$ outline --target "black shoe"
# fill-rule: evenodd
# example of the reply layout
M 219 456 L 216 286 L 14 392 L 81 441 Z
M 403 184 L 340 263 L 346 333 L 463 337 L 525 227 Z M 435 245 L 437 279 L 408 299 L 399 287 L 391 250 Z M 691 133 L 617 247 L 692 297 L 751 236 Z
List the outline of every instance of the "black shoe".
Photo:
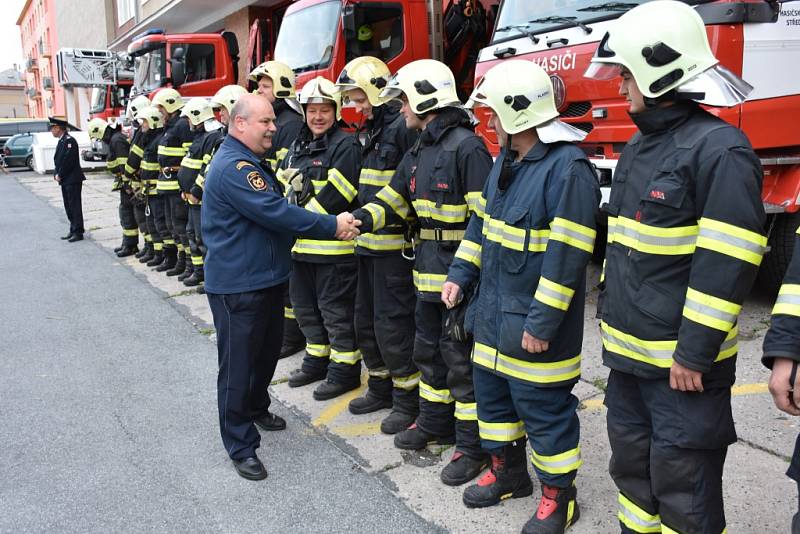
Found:
M 130 256 L 136 254 L 140 251 L 136 245 L 132 247 L 124 247 L 116 253 L 117 257 L 122 258 Z
M 204 281 L 204 273 L 202 269 L 196 269 L 192 274 L 183 280 L 183 284 L 188 287 L 192 287 L 196 286 L 200 284 Z
M 186 267 L 186 257 L 184 252 L 180 252 L 177 259 L 172 268 L 166 271 L 166 275 L 169 277 L 181 275 L 185 271 Z
M 267 472 L 262 462 L 256 457 L 254 456 L 242 459 L 234 459 L 232 460 L 237 473 L 242 477 L 249 480 L 262 480 L 268 477 Z
M 177 276 L 177 280 L 182 282 L 191 276 L 195 270 L 193 265 L 191 261 L 187 261 L 186 266 L 183 272 Z
M 60 237 L 61 240 L 66 240 L 70 239 L 73 235 L 72 231 L 71 233 L 70 231 L 67 235 L 63 236 Z
M 271 413 L 267 413 L 266 415 L 260 418 L 255 420 L 255 424 L 260 428 L 265 431 L 275 431 L 284 430 L 286 427 L 286 421 L 281 417 Z
M 71 242 L 75 242 L 80 241 L 84 239 L 83 234 L 74 234 L 66 241 Z
M 412 424 L 409 428 L 396 434 L 394 438 L 394 444 L 396 448 L 407 450 L 420 450 L 431 444 L 447 445 L 451 445 L 455 443 L 455 435 L 445 436 L 437 436 L 428 433 L 420 429 L 416 424 Z
M 155 271 L 159 272 L 163 272 L 168 271 L 174 267 L 176 261 L 176 257 L 174 253 L 168 252 L 164 254 L 164 258 L 160 264 L 156 266 Z
M 301 351 L 305 348 L 305 344 L 293 345 L 285 344 L 281 346 L 281 351 L 278 359 L 282 359 L 293 355 Z
M 155 259 L 156 252 L 152 244 L 146 251 L 144 255 L 139 258 L 139 262 L 143 264 L 147 264 L 151 261 Z
M 151 247 L 149 243 L 150 242 L 146 242 L 142 249 L 133 256 L 137 259 L 140 259 L 147 254 Z
M 124 247 L 125 249 L 125 245 L 124 244 L 114 248 L 114 252 L 116 253 L 120 252 Z
M 319 374 L 319 375 L 306 372 L 302 369 L 298 369 L 292 372 L 288 380 L 289 387 L 293 388 L 300 387 L 325 379 L 326 374 Z
M 413 424 L 416 419 L 416 415 L 407 414 L 402 412 L 392 411 L 388 416 L 381 421 L 380 429 L 383 434 L 393 435 L 408 429 Z
M 357 415 L 372 413 L 384 409 L 392 407 L 392 401 L 391 396 L 387 399 L 379 397 L 368 391 L 365 396 L 357 398 L 351 401 L 348 406 L 350 413 Z
M 161 264 L 164 260 L 164 256 L 163 251 L 156 251 L 150 260 L 145 263 L 149 267 L 155 267 Z
M 516 441 L 503 447 L 499 455 L 492 455 L 492 468 L 481 477 L 476 484 L 465 489 L 463 496 L 463 503 L 470 508 L 481 508 L 495 505 L 508 498 L 518 498 L 530 496 L 533 492 L 533 484 L 527 469 L 527 461 L 524 442 Z
M 314 391 L 312 395 L 315 400 L 320 401 L 329 400 L 360 387 L 360 379 L 357 380 L 349 383 L 338 383 L 327 380 L 318 386 Z
M 577 492 L 574 486 L 567 488 L 557 488 L 542 484 L 542 498 L 536 513 L 524 526 L 521 534 L 563 534 L 567 528 L 577 522 L 580 516 L 580 512 L 576 497 Z
M 455 451 L 449 463 L 443 469 L 440 475 L 441 482 L 449 486 L 458 486 L 470 481 L 476 477 L 486 468 L 490 465 L 490 455 L 485 455 L 479 458 L 473 458 L 459 451 Z

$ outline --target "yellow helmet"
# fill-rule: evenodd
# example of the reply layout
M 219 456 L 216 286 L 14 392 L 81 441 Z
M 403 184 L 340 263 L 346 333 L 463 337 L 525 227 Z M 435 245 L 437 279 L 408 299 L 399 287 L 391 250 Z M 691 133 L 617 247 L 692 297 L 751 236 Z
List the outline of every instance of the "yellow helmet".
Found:
M 278 61 L 273 60 L 262 63 L 250 72 L 248 79 L 257 83 L 260 77 L 265 76 L 269 77 L 273 83 L 273 93 L 276 98 L 281 98 L 285 99 L 296 98 L 295 75 L 292 69 L 287 65 Z
M 172 88 L 163 88 L 156 93 L 152 100 L 152 106 L 161 106 L 170 114 L 175 112 L 184 106 L 184 102 L 178 91 Z
M 129 101 L 126 112 L 127 119 L 131 120 L 135 119 L 138 112 L 142 109 L 146 107 L 151 105 L 151 103 L 147 96 L 143 95 L 140 95 Z
M 106 131 L 108 124 L 105 120 L 99 118 L 95 118 L 90 120 L 87 126 L 88 134 L 91 139 L 95 139 L 102 140 Z
M 381 98 L 380 93 L 387 85 L 391 74 L 386 64 L 379 59 L 369 56 L 362 56 L 354 59 L 347 63 L 337 79 L 336 85 L 342 92 L 354 89 L 361 89 L 366 95 L 370 103 L 374 106 L 381 106 L 391 98 Z
M 214 107 L 223 107 L 230 113 L 235 103 L 243 94 L 247 94 L 247 90 L 243 87 L 238 85 L 227 85 L 218 90 L 211 98 L 211 105 Z
M 148 106 L 139 111 L 136 117 L 140 122 L 147 121 L 149 128 L 154 129 L 162 128 L 164 125 L 164 119 L 162 113 L 154 106 Z
M 386 88 L 380 93 L 380 97 L 386 99 L 398 98 L 404 93 L 408 101 L 409 105 L 415 113 L 420 114 L 454 105 L 460 105 L 453 73 L 444 63 L 430 59 L 425 59 L 412 62 L 402 67 L 389 81 Z
M 214 113 L 210 102 L 204 98 L 200 97 L 197 97 L 190 99 L 182 109 L 181 116 L 186 116 L 192 125 L 196 126 L 209 119 L 214 119 Z
M 341 94 L 334 83 L 322 77 L 316 77 L 305 84 L 300 94 L 299 99 L 300 104 L 305 105 L 315 103 L 331 103 L 335 105 L 336 111 L 336 119 L 341 120 L 341 109 L 342 105 Z
M 709 104 L 705 97 L 721 102 L 713 105 L 733 105 L 744 100 L 752 87 L 720 64 L 711 51 L 702 17 L 693 8 L 682 2 L 674 0 L 656 0 L 639 5 L 622 15 L 613 25 L 603 38 L 584 75 L 589 78 L 605 80 L 618 76 L 622 67 L 630 72 L 643 95 L 648 98 L 657 98 L 673 90 L 699 95 L 696 100 Z

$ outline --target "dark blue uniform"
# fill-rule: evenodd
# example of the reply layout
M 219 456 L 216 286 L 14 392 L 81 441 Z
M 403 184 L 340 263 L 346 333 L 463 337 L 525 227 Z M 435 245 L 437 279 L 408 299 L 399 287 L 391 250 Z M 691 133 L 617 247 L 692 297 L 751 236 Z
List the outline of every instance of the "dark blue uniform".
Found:
M 54 155 L 55 173 L 60 179 L 63 200 L 67 217 L 70 222 L 70 234 L 74 236 L 81 236 L 84 232 L 84 225 L 81 200 L 82 182 L 86 179 L 80 166 L 78 142 L 66 131 L 60 138 Z
M 219 359 L 218 398 L 221 435 L 227 452 L 233 460 L 253 457 L 261 439 L 253 421 L 268 414 L 270 402 L 267 388 L 273 376 L 281 345 L 283 332 L 283 292 L 292 268 L 291 249 L 295 236 L 301 235 L 314 239 L 332 239 L 336 232 L 336 218 L 332 215 L 317 214 L 288 204 L 272 169 L 261 165 L 260 158 L 235 138 L 228 136 L 217 151 L 206 174 L 202 208 L 202 232 L 207 247 L 205 285 L 216 328 Z

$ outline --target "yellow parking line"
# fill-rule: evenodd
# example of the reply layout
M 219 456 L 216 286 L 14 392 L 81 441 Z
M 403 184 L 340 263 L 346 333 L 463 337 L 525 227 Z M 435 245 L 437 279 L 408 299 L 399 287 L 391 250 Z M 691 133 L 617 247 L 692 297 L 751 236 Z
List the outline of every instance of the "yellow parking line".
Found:
M 359 423 L 340 426 L 332 428 L 331 431 L 342 437 L 359 437 L 378 434 L 380 430 L 380 422 L 372 422 L 368 423 Z
M 349 402 L 363 393 L 366 388 L 366 384 L 340 397 L 333 403 L 322 411 L 317 418 L 312 421 L 312 425 L 317 426 L 326 426 L 346 409 Z

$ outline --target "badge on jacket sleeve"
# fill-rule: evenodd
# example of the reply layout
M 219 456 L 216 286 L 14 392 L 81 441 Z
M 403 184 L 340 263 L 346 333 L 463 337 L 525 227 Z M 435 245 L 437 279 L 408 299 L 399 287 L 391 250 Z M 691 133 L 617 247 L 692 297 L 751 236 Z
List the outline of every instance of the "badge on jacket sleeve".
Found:
M 256 191 L 264 191 L 268 190 L 268 186 L 264 179 L 259 172 L 253 171 L 247 174 L 247 180 L 251 187 Z

